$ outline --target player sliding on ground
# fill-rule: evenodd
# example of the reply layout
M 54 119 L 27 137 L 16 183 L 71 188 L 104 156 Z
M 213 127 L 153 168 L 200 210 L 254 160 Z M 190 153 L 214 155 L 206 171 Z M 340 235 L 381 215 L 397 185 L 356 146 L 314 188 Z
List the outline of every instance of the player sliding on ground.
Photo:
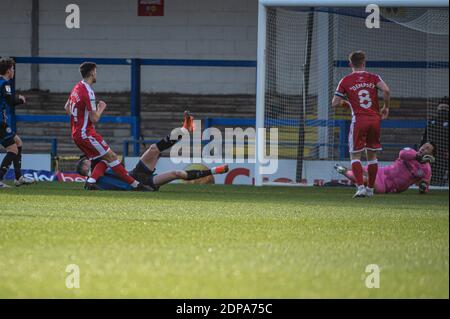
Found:
M 419 151 L 407 148 L 400 151 L 398 159 L 392 164 L 388 166 L 379 168 L 377 174 L 374 187 L 376 193 L 399 193 L 407 190 L 412 185 L 418 185 L 420 193 L 428 193 L 431 176 L 431 168 L 430 163 L 435 162 L 436 147 L 433 143 L 427 142 L 420 147 Z M 356 179 L 352 171 L 336 163 L 335 167 L 336 171 L 346 177 L 351 181 L 355 183 Z M 364 171 L 364 182 L 366 185 L 368 181 L 367 166 Z
M 101 101 L 96 105 L 95 95 L 91 86 L 96 82 L 96 64 L 91 62 L 85 62 L 80 65 L 81 81 L 77 83 L 73 89 L 65 106 L 66 113 L 71 116 L 72 137 L 74 142 L 83 153 L 91 160 L 101 159 L 95 167 L 91 175 L 86 181 L 85 188 L 90 189 L 96 189 L 96 182 L 103 175 L 109 166 L 116 174 L 134 190 L 145 190 L 152 191 L 149 187 L 137 181 L 132 177 L 128 173 L 120 162 L 117 156 L 103 139 L 101 135 L 97 133 L 93 124 L 99 121 L 106 107 L 106 103 Z
M 378 165 L 376 152 L 382 149 L 380 141 L 380 132 L 381 120 L 387 118 L 389 113 L 390 99 L 390 90 L 386 84 L 379 75 L 365 71 L 366 61 L 365 53 L 362 51 L 356 51 L 349 54 L 349 61 L 353 72 L 341 79 L 338 86 L 332 101 L 332 106 L 350 107 L 352 114 L 352 120 L 349 135 L 349 147 L 352 169 L 357 187 L 357 191 L 353 197 L 358 197 L 373 196 L 374 192 L 374 186 L 377 174 Z M 369 166 L 367 170 L 368 179 L 367 188 L 364 184 L 363 177 L 363 168 L 361 162 L 361 155 L 365 150 Z M 383 92 L 384 107 L 380 110 L 378 100 L 378 89 Z
M 141 183 L 148 186 L 155 191 L 159 190 L 159 187 L 172 181 L 180 179 L 183 180 L 193 180 L 215 174 L 222 174 L 228 172 L 228 165 L 223 165 L 207 170 L 191 170 L 187 171 L 181 170 L 176 170 L 156 175 L 155 170 L 156 165 L 162 151 L 169 149 L 180 140 L 183 129 L 193 133 L 194 127 L 193 117 L 189 113 L 185 113 L 185 118 L 183 126 L 180 130 L 180 134 L 176 140 L 171 139 L 170 135 L 156 143 L 151 145 L 141 157 L 134 169 L 130 173 L 131 176 Z M 96 183 L 97 189 L 104 190 L 122 190 L 127 191 L 132 189 L 130 185 L 121 181 L 119 177 L 112 171 L 108 170 L 105 175 L 100 177 Z M 95 166 L 98 165 L 98 161 L 92 161 L 85 157 L 78 161 L 77 166 L 77 171 L 80 175 L 89 176 L 89 171 L 93 168 L 95 171 Z

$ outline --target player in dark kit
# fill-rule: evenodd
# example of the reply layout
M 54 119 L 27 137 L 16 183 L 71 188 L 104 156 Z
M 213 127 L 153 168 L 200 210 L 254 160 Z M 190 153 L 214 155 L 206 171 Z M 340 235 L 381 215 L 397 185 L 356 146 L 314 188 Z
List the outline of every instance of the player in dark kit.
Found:
M 184 130 L 192 133 L 195 129 L 193 119 L 189 112 L 185 112 L 185 117 L 183 127 L 178 129 L 180 132 L 172 135 L 170 134 L 158 142 L 151 145 L 141 157 L 134 169 L 130 173 L 131 176 L 141 183 L 150 187 L 155 191 L 159 190 L 159 187 L 172 181 L 180 179 L 183 180 L 193 180 L 216 174 L 223 174 L 229 171 L 227 165 L 218 166 L 207 170 L 175 170 L 156 175 L 155 170 L 156 165 L 162 151 L 166 150 L 170 148 L 179 141 Z M 116 190 L 127 191 L 132 190 L 131 186 L 123 181 L 111 170 L 107 170 L 105 174 L 99 178 L 96 184 L 99 190 Z M 94 170 L 96 165 L 98 165 L 98 161 L 90 161 L 88 158 L 84 157 L 78 161 L 76 170 L 80 175 L 89 176 L 89 171 Z M 172 139 L 171 136 L 178 136 L 178 139 Z
M 349 61 L 353 72 L 345 77 L 340 81 L 335 93 L 332 103 L 333 107 L 341 106 L 350 107 L 352 114 L 352 120 L 349 135 L 349 149 L 353 174 L 356 180 L 357 190 L 353 198 L 360 197 L 373 196 L 374 192 L 374 186 L 377 175 L 378 168 L 378 164 L 376 152 L 382 149 L 380 141 L 380 132 L 381 120 L 387 118 L 389 113 L 390 99 L 390 89 L 379 75 L 365 71 L 366 59 L 364 51 L 357 51 L 351 53 L 349 57 Z M 368 184 L 366 188 L 363 179 L 363 168 L 361 162 L 361 155 L 365 151 L 368 163 Z M 384 107 L 380 110 L 378 99 L 378 89 L 383 92 Z
M 2 181 L 12 162 L 14 168 L 15 178 L 14 185 L 17 186 L 34 183 L 34 180 L 23 176 L 21 172 L 22 148 L 22 141 L 18 135 L 12 130 L 8 123 L 8 117 L 7 115 L 8 109 L 20 104 L 24 104 L 26 100 L 24 96 L 20 95 L 17 97 L 13 96 L 10 81 L 14 77 L 15 71 L 15 61 L 10 58 L 1 58 L 0 61 L 0 143 L 6 150 L 6 155 L 0 165 L 0 188 L 10 187 L 2 182 Z

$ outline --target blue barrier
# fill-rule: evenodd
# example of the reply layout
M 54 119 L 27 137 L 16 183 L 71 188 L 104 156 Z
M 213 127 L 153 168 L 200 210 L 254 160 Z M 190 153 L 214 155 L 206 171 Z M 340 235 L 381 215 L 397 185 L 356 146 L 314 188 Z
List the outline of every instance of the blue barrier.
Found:
M 137 143 L 147 145 L 149 146 L 150 145 L 158 142 L 158 140 L 144 140 L 140 139 L 140 140 L 131 139 L 127 139 L 123 141 L 123 146 L 122 151 L 123 157 L 129 156 L 129 150 L 128 150 L 130 142 L 131 143 L 135 144 Z M 133 154 L 135 155 L 133 156 L 139 156 L 137 155 Z
M 67 115 L 16 115 L 16 121 L 25 122 L 36 122 L 59 123 L 66 123 L 70 121 L 70 117 Z M 129 124 L 133 127 L 136 127 L 136 117 L 124 116 L 102 116 L 99 123 L 108 123 L 125 124 Z M 22 140 L 39 141 L 47 142 L 51 142 L 51 152 L 52 156 L 57 156 L 57 138 L 30 137 L 26 136 L 21 136 Z M 140 154 L 135 154 L 136 157 Z M 127 155 L 128 153 L 128 146 L 127 148 Z
M 131 65 L 133 59 L 117 58 L 85 58 L 63 57 L 14 57 L 16 63 L 29 64 L 80 64 L 86 61 L 93 62 L 97 64 L 110 65 Z
M 306 120 L 305 122 L 306 126 L 313 127 L 335 127 L 339 128 L 339 156 L 341 160 L 348 157 L 348 137 L 351 121 L 349 120 Z M 208 118 L 204 120 L 204 129 L 215 126 L 244 127 L 250 126 L 254 127 L 256 123 L 254 119 L 230 118 Z M 424 129 L 426 126 L 426 120 L 384 120 L 380 123 L 382 128 L 411 128 Z M 299 120 L 281 119 L 265 119 L 265 126 L 269 127 L 274 126 L 289 126 L 298 127 L 300 122 Z M 405 145 L 394 143 L 385 143 L 385 147 L 405 147 Z M 313 145 L 318 146 L 318 143 Z
M 132 86 L 131 91 L 131 116 L 122 116 L 118 117 L 112 116 L 105 116 L 101 118 L 100 122 L 107 123 L 119 123 L 130 124 L 130 135 L 137 139 L 140 135 L 140 123 L 139 119 L 140 115 L 140 66 L 139 59 L 127 59 L 105 58 L 77 58 L 55 57 L 15 57 L 16 63 L 52 64 L 80 64 L 85 61 L 91 61 L 98 64 L 111 65 L 131 65 L 131 71 Z M 70 117 L 63 115 L 16 115 L 13 108 L 11 111 L 11 125 L 14 130 L 16 129 L 16 123 L 20 121 L 31 122 L 68 122 Z M 140 151 L 139 148 L 139 144 L 134 144 L 134 154 L 138 155 Z
M 183 66 L 192 67 L 197 66 L 220 67 L 243 67 L 256 68 L 257 62 L 253 60 L 209 60 L 187 59 L 137 59 L 115 58 L 84 58 L 62 57 L 15 57 L 16 63 L 39 64 L 80 64 L 85 61 L 91 61 L 98 64 L 109 65 L 132 65 L 134 60 L 140 60 L 140 65 L 167 66 Z M 449 61 L 396 61 L 374 60 L 370 60 L 366 62 L 366 67 L 379 68 L 411 68 L 415 69 L 434 68 L 449 68 Z M 349 62 L 346 60 L 334 60 L 334 67 L 349 67 Z
M 351 120 L 306 120 L 306 126 L 313 127 L 334 127 L 339 128 L 339 154 L 340 160 L 346 159 L 348 156 L 348 137 Z M 255 127 L 255 119 L 237 118 L 207 118 L 203 120 L 203 129 L 207 129 L 211 127 L 219 126 L 236 127 Z M 382 128 L 411 128 L 424 129 L 426 126 L 426 120 L 384 120 L 382 123 Z M 299 120 L 275 119 L 265 119 L 265 126 L 299 126 Z M 139 140 L 129 139 L 123 141 L 123 156 L 128 156 L 129 143 L 141 143 L 149 145 L 158 141 L 159 140 Z M 411 147 L 417 147 L 417 144 L 406 145 L 398 143 L 384 143 L 384 147 L 396 147 L 400 148 L 408 146 Z M 326 143 L 305 143 L 305 145 L 313 147 L 326 146 L 332 147 L 333 145 Z M 296 142 L 280 142 L 280 145 L 296 145 Z M 206 144 L 210 141 L 202 141 L 202 144 Z
M 70 117 L 66 115 L 16 115 L 16 120 L 22 122 L 43 122 L 58 123 L 62 123 L 60 122 L 66 123 L 70 121 Z M 102 116 L 99 123 L 109 123 L 124 124 L 128 124 L 135 125 L 135 118 L 128 116 Z
M 142 139 L 136 140 L 132 139 L 128 139 L 123 141 L 123 146 L 122 150 L 123 154 L 124 157 L 129 156 L 129 149 L 128 151 L 129 145 L 130 143 L 134 143 L 132 144 L 139 143 L 145 145 L 147 149 L 151 144 L 157 143 L 160 140 L 151 139 L 153 140 Z M 211 141 L 208 140 L 202 140 L 202 145 L 205 145 Z
M 397 68 L 425 69 L 429 68 L 438 69 L 448 69 L 449 65 L 448 61 L 381 61 L 374 60 L 365 62 L 368 68 L 394 68 L 399 69 Z M 346 60 L 337 60 L 333 62 L 335 67 L 349 67 L 349 62 Z
M 256 68 L 257 62 L 253 60 L 208 60 L 186 59 L 164 59 L 112 58 L 84 58 L 62 57 L 15 57 L 16 63 L 29 64 L 80 64 L 85 61 L 91 61 L 101 65 L 129 65 L 131 69 L 131 95 L 130 116 L 114 117 L 103 117 L 101 122 L 108 123 L 125 123 L 130 124 L 130 135 L 132 136 L 133 150 L 135 156 L 139 156 L 140 150 L 139 137 L 141 136 L 140 119 L 141 104 L 140 99 L 141 66 L 174 66 L 197 67 L 231 67 Z M 413 68 L 417 69 L 430 68 L 448 68 L 448 61 L 367 61 L 367 67 L 384 68 Z M 16 115 L 13 107 L 10 114 L 11 126 L 15 130 L 17 121 L 39 122 L 42 121 L 59 122 L 63 122 L 67 121 L 67 117 L 63 116 L 29 115 Z M 205 125 L 209 127 L 213 125 L 247 126 L 254 126 L 254 120 L 250 119 L 206 119 Z M 342 136 L 347 136 L 349 124 L 346 122 L 339 122 L 340 120 L 324 122 L 317 120 L 307 120 L 306 126 L 335 126 L 340 127 L 342 133 L 340 141 L 342 147 L 342 142 L 346 142 Z M 298 121 L 272 119 L 265 125 L 298 125 Z M 333 62 L 335 67 L 348 67 L 348 62 L 344 60 L 337 60 Z M 422 128 L 423 126 L 417 121 L 407 121 L 408 123 L 415 122 L 419 126 L 403 126 L 405 127 Z M 395 124 L 390 125 L 385 123 L 383 127 L 396 127 Z M 13 80 L 13 92 L 14 90 L 14 78 Z M 211 123 L 207 122 L 210 120 L 214 121 Z M 409 125 L 407 123 L 399 125 Z
M 256 61 L 248 60 L 207 60 L 185 59 L 140 59 L 134 58 L 130 59 L 122 58 L 84 58 L 62 57 L 15 57 L 16 63 L 29 64 L 80 64 L 85 61 L 91 61 L 101 65 L 129 65 L 131 68 L 131 94 L 130 117 L 118 117 L 120 120 L 114 120 L 112 116 L 107 119 L 102 118 L 104 123 L 127 123 L 131 125 L 130 134 L 133 138 L 133 147 L 134 155 L 138 156 L 140 152 L 140 145 L 137 141 L 141 135 L 140 122 L 140 118 L 141 104 L 140 100 L 141 80 L 141 66 L 175 66 L 198 67 L 233 67 L 256 68 Z M 41 115 L 16 116 L 14 107 L 10 112 L 11 127 L 16 131 L 16 123 L 19 121 L 38 122 L 42 121 L 57 122 L 62 122 L 68 119 L 63 116 L 56 116 L 48 117 Z M 15 86 L 13 81 L 13 91 Z
M 186 59 L 141 59 L 141 65 L 166 66 L 180 66 L 193 67 L 197 66 L 202 67 L 241 67 L 256 68 L 256 61 L 248 60 L 208 60 Z
M 245 126 L 255 126 L 255 119 L 231 118 L 206 118 L 204 121 L 204 127 L 207 128 L 213 126 L 225 126 L 229 125 L 230 127 Z M 426 120 L 383 120 L 381 126 L 383 128 L 426 128 Z M 317 119 L 313 120 L 306 120 L 306 126 L 319 127 L 340 127 L 344 124 L 348 126 L 350 125 L 350 120 L 320 120 Z M 300 121 L 296 119 L 275 119 L 265 119 L 265 126 L 300 126 Z

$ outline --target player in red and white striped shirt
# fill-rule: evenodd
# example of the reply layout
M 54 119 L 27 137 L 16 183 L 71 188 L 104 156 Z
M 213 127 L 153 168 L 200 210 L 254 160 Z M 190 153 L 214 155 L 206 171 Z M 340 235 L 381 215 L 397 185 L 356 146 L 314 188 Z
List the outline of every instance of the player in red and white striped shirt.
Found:
M 130 176 L 119 160 L 117 156 L 103 139 L 101 135 L 96 132 L 94 124 L 99 121 L 106 107 L 106 103 L 101 101 L 96 105 L 95 95 L 91 86 L 96 82 L 96 64 L 91 62 L 85 62 L 80 65 L 80 72 L 83 79 L 75 85 L 65 106 L 65 110 L 71 116 L 72 137 L 74 142 L 83 153 L 91 160 L 98 159 L 103 159 L 96 166 L 90 177 L 86 180 L 85 189 L 97 189 L 96 183 L 99 177 L 103 176 L 109 166 L 121 179 L 129 184 L 136 190 L 152 190 L 146 186 L 140 183 Z
M 381 120 L 387 118 L 389 113 L 390 99 L 390 89 L 379 75 L 365 71 L 366 59 L 364 51 L 355 51 L 350 54 L 349 58 L 350 66 L 353 72 L 344 77 L 339 83 L 332 102 L 333 107 L 341 106 L 350 107 L 352 114 L 352 120 L 349 135 L 349 149 L 353 173 L 355 177 L 358 189 L 354 197 L 374 196 L 374 186 L 377 174 L 378 165 L 376 152 L 382 149 L 380 141 L 380 132 Z M 363 168 L 361 162 L 361 153 L 366 152 L 368 164 L 368 184 L 367 189 L 364 185 L 363 178 Z M 383 92 L 384 107 L 380 110 L 378 99 L 378 89 Z

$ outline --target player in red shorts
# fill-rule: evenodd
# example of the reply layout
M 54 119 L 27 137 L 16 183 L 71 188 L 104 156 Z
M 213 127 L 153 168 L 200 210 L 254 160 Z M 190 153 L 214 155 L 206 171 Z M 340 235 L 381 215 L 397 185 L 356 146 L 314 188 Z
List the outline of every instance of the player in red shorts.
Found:
M 373 196 L 374 192 L 374 186 L 378 169 L 378 165 L 376 152 L 382 149 L 380 141 L 380 132 L 381 120 L 387 118 L 389 113 L 390 99 L 390 89 L 379 75 L 365 71 L 366 59 L 364 51 L 354 51 L 349 56 L 350 66 L 353 72 L 342 78 L 337 88 L 332 103 L 333 107 L 341 106 L 350 108 L 352 112 L 352 119 L 349 136 L 349 148 L 352 170 L 356 180 L 357 190 L 353 198 L 358 197 Z M 363 175 L 363 167 L 361 163 L 361 152 L 366 152 L 368 164 L 368 183 L 367 187 L 364 186 Z M 378 89 L 383 92 L 384 107 L 380 110 L 378 99 Z
M 97 189 L 96 181 L 103 175 L 109 166 L 114 172 L 118 176 L 136 190 L 151 190 L 150 188 L 131 177 L 118 159 L 117 155 L 112 151 L 101 135 L 96 132 L 94 124 L 99 121 L 106 107 L 106 103 L 101 101 L 96 105 L 95 95 L 92 89 L 92 84 L 96 83 L 96 64 L 91 62 L 85 62 L 80 65 L 80 72 L 83 79 L 75 85 L 64 108 L 71 118 L 72 136 L 73 140 L 80 150 L 91 160 L 101 159 L 90 176 L 87 180 L 85 186 L 86 189 Z

